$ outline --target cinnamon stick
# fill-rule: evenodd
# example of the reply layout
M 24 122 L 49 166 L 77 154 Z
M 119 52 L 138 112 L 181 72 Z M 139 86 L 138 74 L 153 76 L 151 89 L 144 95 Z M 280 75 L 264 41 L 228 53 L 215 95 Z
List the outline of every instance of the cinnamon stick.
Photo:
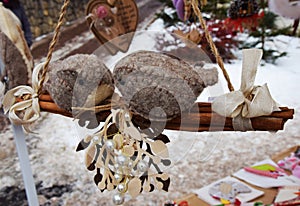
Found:
M 49 94 L 41 94 L 39 97 L 39 101 L 48 102 L 54 102 Z
M 51 102 L 39 101 L 40 107 L 42 111 L 46 111 L 52 113 L 58 114 L 69 117 L 72 117 L 72 114 L 67 111 L 60 108 L 54 103 Z
M 190 113 L 185 113 L 180 117 L 168 121 L 166 125 L 166 129 L 176 130 L 193 131 L 234 131 L 231 118 L 226 118 L 215 113 L 211 111 L 211 104 L 205 102 L 195 103 L 195 104 Z M 267 131 L 275 131 L 282 130 L 286 121 L 293 118 L 294 110 L 282 106 L 281 111 L 275 112 L 267 116 L 256 117 L 251 119 L 252 126 L 254 130 Z M 72 114 L 59 108 L 52 100 L 49 94 L 44 94 L 40 96 L 40 106 L 43 111 L 59 114 L 69 117 L 72 117 Z M 150 124 L 149 120 L 144 119 L 138 115 L 134 115 L 133 120 L 137 125 L 149 126 Z M 104 112 L 97 113 L 98 119 L 102 121 L 109 115 L 110 111 L 102 111 Z
M 207 126 L 203 125 L 199 126 L 193 125 L 183 125 L 179 126 L 176 124 L 167 123 L 165 129 L 174 130 L 183 131 L 196 132 L 200 132 L 217 131 L 234 131 L 233 128 L 228 127 L 214 126 Z
M 286 119 L 293 119 L 294 111 L 294 109 L 290 109 L 286 107 L 278 107 L 282 110 L 280 111 L 276 111 L 269 115 L 267 116 L 270 117 L 276 117 Z M 195 105 L 191 108 L 190 112 L 197 112 L 195 113 L 201 112 L 199 113 L 204 112 L 211 113 L 212 111 L 211 107 L 211 103 L 205 102 L 197 102 L 199 103 L 195 103 Z
M 199 131 L 234 131 L 232 122 L 232 118 L 226 118 L 219 115 L 215 113 L 191 113 L 185 115 L 181 118 L 179 117 L 168 121 L 166 125 L 166 129 L 180 130 L 184 130 L 184 128 L 188 128 L 188 131 L 197 131 L 197 128 L 199 128 Z M 251 121 L 253 129 L 259 131 L 275 131 L 282 130 L 284 126 L 285 120 L 281 118 L 267 117 L 257 117 L 255 118 L 251 118 Z M 133 120 L 137 125 L 150 126 L 150 121 L 146 120 L 139 116 L 134 116 Z M 205 130 L 202 129 L 205 128 Z
M 196 102 L 192 108 L 191 107 L 190 113 L 212 113 L 211 104 L 212 103 L 206 102 Z M 294 111 L 294 109 L 290 109 L 286 107 L 280 107 L 281 111 L 274 112 L 266 117 L 274 117 L 286 119 L 293 119 Z M 54 102 L 49 94 L 41 94 L 39 98 L 40 101 L 49 102 Z
M 191 114 L 186 114 L 181 118 L 176 118 L 170 121 L 173 124 L 188 124 L 193 125 L 198 124 L 199 126 L 202 125 L 209 125 L 222 126 L 229 127 L 233 128 L 232 119 L 233 118 L 226 118 L 215 113 L 189 113 Z M 270 115 L 271 116 L 264 116 L 252 118 L 251 119 L 252 126 L 254 130 L 268 130 L 266 131 L 282 130 L 285 122 L 285 118 L 280 118 L 274 117 Z

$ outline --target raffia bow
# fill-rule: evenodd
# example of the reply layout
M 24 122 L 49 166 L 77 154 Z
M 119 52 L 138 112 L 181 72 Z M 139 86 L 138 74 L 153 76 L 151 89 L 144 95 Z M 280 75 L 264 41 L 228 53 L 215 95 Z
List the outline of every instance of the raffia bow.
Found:
M 240 90 L 231 92 L 220 96 L 216 98 L 212 104 L 212 110 L 217 113 L 221 115 L 226 117 L 237 118 L 239 117 L 244 118 L 251 118 L 270 114 L 275 111 L 280 111 L 277 103 L 273 99 L 268 88 L 267 83 L 262 86 L 254 86 L 254 83 L 257 71 L 257 68 L 262 57 L 262 50 L 258 49 L 244 49 L 243 52 L 243 62 L 241 82 Z
M 13 124 L 18 125 L 22 125 L 26 132 L 30 132 L 29 125 L 37 120 L 40 116 L 40 108 L 39 104 L 38 91 L 40 87 L 41 82 L 38 77 L 41 70 L 43 69 L 44 63 L 40 63 L 42 64 L 37 65 L 34 70 L 32 74 L 32 87 L 23 85 L 14 88 L 7 92 L 4 97 L 3 102 L 3 108 L 5 113 L 9 112 L 9 117 Z M 17 102 L 17 98 L 24 100 Z
M 71 0 L 64 0 L 64 4 L 61 8 L 60 14 L 57 25 L 56 25 L 53 37 L 49 47 L 49 49 L 45 63 L 41 63 L 34 68 L 32 75 L 32 87 L 28 86 L 19 86 L 7 92 L 4 98 L 3 103 L 3 108 L 6 114 L 9 110 L 9 117 L 12 122 L 17 125 L 22 125 L 26 132 L 30 132 L 29 125 L 37 120 L 40 116 L 39 95 L 46 77 L 48 67 L 51 60 L 53 51 L 58 40 L 59 34 L 60 29 L 63 23 L 64 17 L 67 11 L 67 8 Z M 42 72 L 40 79 L 39 76 L 41 69 Z M 18 97 L 21 101 L 16 101 Z

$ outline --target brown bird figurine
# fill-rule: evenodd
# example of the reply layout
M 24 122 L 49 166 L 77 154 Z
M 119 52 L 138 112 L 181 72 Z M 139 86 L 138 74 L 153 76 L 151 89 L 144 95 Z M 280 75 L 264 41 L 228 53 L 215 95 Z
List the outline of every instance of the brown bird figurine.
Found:
M 120 91 L 130 110 L 147 119 L 157 120 L 158 121 L 171 119 L 178 116 L 183 112 L 189 110 L 205 87 L 215 84 L 218 80 L 218 73 L 216 69 L 204 69 L 200 67 L 195 68 L 186 62 L 174 56 L 163 53 L 159 53 L 150 51 L 139 51 L 126 56 L 116 64 L 113 72 L 116 86 Z

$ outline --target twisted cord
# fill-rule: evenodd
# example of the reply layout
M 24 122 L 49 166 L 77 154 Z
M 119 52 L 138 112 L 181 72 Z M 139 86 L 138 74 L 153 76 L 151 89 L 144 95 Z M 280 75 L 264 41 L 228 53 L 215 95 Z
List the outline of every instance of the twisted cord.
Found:
M 230 78 L 224 66 L 224 63 L 219 53 L 217 48 L 214 43 L 206 25 L 206 23 L 198 6 L 199 2 L 198 1 L 200 0 L 192 0 L 192 7 L 194 11 L 200 22 L 202 28 L 204 29 L 205 35 L 206 38 L 215 57 L 218 64 L 221 69 L 226 80 L 229 91 L 234 91 L 234 88 L 230 80 Z
M 50 61 L 51 61 L 53 52 L 56 44 L 58 42 L 58 38 L 60 33 L 60 29 L 63 23 L 64 17 L 67 11 L 67 8 L 70 2 L 70 0 L 64 0 L 64 3 L 62 7 L 61 6 L 60 14 L 57 25 L 54 32 L 54 35 L 51 42 L 49 47 L 47 56 L 46 61 L 44 65 L 39 84 L 38 94 L 41 94 L 43 85 L 45 80 L 49 65 Z

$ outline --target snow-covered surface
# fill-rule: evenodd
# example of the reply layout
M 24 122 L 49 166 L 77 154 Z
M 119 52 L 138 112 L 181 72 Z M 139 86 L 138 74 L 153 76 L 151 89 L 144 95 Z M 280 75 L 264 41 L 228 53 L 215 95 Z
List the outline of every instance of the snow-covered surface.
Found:
M 271 155 L 289 147 L 300 144 L 300 91 L 300 39 L 286 36 L 279 36 L 274 38 L 274 43 L 289 54 L 279 59 L 276 65 L 266 63 L 258 68 L 256 85 L 267 83 L 274 99 L 283 106 L 287 106 L 295 109 L 295 118 L 287 122 L 284 130 L 276 133 L 264 132 L 207 132 L 199 133 L 166 131 L 171 140 L 169 146 L 174 165 L 167 171 L 171 177 L 171 184 L 169 193 L 156 191 L 152 193 L 140 195 L 137 199 L 129 201 L 123 205 L 156 206 L 161 205 L 165 200 L 178 198 L 221 178 L 225 177 L 237 171 L 244 166 L 249 165 L 267 158 Z M 40 198 L 41 204 L 48 202 L 52 205 L 93 206 L 99 206 L 112 205 L 111 199 L 112 193 L 98 191 L 93 181 L 93 173 L 87 171 L 83 163 L 83 152 L 75 152 L 76 144 L 87 134 L 86 130 L 79 128 L 73 120 L 59 115 L 49 114 L 43 114 L 42 118 L 35 125 L 33 129 L 36 133 L 28 135 L 27 140 L 34 177 L 36 182 L 43 181 L 43 187 L 49 187 L 53 185 L 63 185 L 68 184 L 72 185 L 72 192 L 67 192 L 61 197 L 54 197 L 50 199 Z M 11 186 L 22 186 L 23 184 L 13 140 L 12 130 L 10 128 L 0 134 L 0 158 L 1 162 L 0 173 L 0 187 Z M 239 89 L 242 60 L 240 51 L 235 51 L 238 60 L 234 60 L 232 64 L 225 64 L 235 89 Z M 227 92 L 226 83 L 220 72 L 220 79 L 218 85 L 210 88 L 200 96 L 199 101 L 207 101 L 208 96 L 213 96 Z M 162 26 L 161 21 L 156 21 L 148 30 L 161 30 Z M 151 50 L 151 42 L 147 39 L 147 47 Z

